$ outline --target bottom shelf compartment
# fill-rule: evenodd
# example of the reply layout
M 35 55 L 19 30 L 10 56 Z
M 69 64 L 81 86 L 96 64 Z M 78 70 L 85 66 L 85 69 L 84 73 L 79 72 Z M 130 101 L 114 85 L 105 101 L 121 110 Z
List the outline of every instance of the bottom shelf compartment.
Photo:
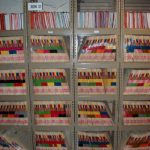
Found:
M 101 149 L 105 150 L 103 149 L 108 150 L 112 150 L 112 146 L 110 142 L 110 140 L 107 134 L 105 133 L 98 133 L 82 132 L 78 132 L 78 150 L 90 149 L 92 148 L 94 150 Z
M 122 131 L 121 137 L 122 135 L 122 142 L 120 142 L 121 144 L 119 149 L 122 150 L 150 150 L 150 131 L 141 131 L 137 130 L 139 131 L 126 131 L 128 132 Z
M 0 132 L 0 149 L 3 150 L 30 150 L 32 149 L 32 145 L 31 140 L 32 142 L 31 135 L 31 131 L 29 129 L 21 127 L 1 127 Z
M 77 131 L 76 138 L 77 138 L 76 149 L 79 150 L 113 150 L 114 145 L 113 141 L 114 137 L 114 132 L 102 131 L 104 132 L 96 131 Z
M 62 131 L 61 127 L 59 131 L 58 129 L 55 130 L 38 130 L 34 131 L 34 141 L 35 145 L 34 143 L 35 148 L 33 149 L 38 150 L 70 150 L 74 147 L 72 146 L 73 136 L 71 134 L 71 129 L 63 129 Z
M 55 150 L 59 148 L 59 149 L 63 150 L 67 150 L 67 147 L 64 134 L 63 132 L 46 132 L 48 133 L 41 132 L 37 132 L 35 133 L 36 141 L 36 150 L 47 150 L 47 149 L 51 150 Z

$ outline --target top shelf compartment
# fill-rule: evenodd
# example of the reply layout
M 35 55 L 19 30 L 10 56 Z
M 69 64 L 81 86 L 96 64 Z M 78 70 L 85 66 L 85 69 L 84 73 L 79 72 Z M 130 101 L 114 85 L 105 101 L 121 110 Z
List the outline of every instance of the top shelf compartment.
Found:
M 24 28 L 24 18 L 23 7 L 24 3 L 23 0 L 12 0 L 14 1 L 8 0 L 1 0 L 0 11 L 1 9 L 0 16 L 0 30 L 4 31 L 7 30 L 23 30 Z
M 42 10 L 38 11 L 29 11 L 28 9 L 29 15 L 30 29 L 32 30 L 36 30 L 57 29 L 69 29 L 70 25 L 70 5 L 68 4 L 72 3 L 68 0 L 50 0 L 52 1 L 46 0 L 39 0 L 36 2 L 42 3 L 43 7 Z
M 117 28 L 117 12 L 116 14 L 117 8 L 116 0 L 92 0 L 94 1 L 86 0 L 77 0 L 77 16 L 77 28 L 97 28 Z

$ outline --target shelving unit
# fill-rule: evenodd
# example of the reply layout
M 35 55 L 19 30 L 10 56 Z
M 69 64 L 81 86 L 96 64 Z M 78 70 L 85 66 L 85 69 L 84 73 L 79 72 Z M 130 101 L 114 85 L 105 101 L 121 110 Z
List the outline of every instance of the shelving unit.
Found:
M 28 38 L 29 60 L 30 90 L 30 96 L 32 111 L 32 124 L 33 134 L 32 132 L 33 137 L 34 149 L 36 149 L 36 140 L 35 136 L 37 132 L 41 132 L 46 134 L 49 133 L 56 133 L 60 132 L 64 134 L 66 146 L 67 150 L 75 148 L 73 143 L 74 139 L 73 133 L 74 134 L 74 99 L 73 76 L 73 20 L 73 8 L 72 10 L 73 1 L 66 0 L 62 1 L 58 0 L 51 1 L 45 0 L 37 0 L 43 3 L 43 11 L 36 11 L 32 12 L 28 11 L 27 15 L 28 25 Z M 70 104 L 71 114 L 70 123 L 62 125 L 61 123 L 54 124 L 49 123 L 45 125 L 43 124 L 36 124 L 36 118 L 34 114 L 34 107 L 36 103 L 61 103 L 64 101 Z M 46 15 L 46 11 L 49 16 L 52 12 L 56 13 L 52 15 L 58 15 L 57 10 L 60 16 L 64 14 L 63 12 L 68 12 L 69 16 L 69 26 L 66 28 L 62 28 L 57 26 L 47 26 L 46 28 L 42 28 L 36 29 L 31 28 L 31 21 L 30 17 L 31 13 L 35 13 L 35 15 L 39 13 L 39 17 L 42 14 Z M 46 58 L 42 57 L 40 62 L 38 61 L 33 61 L 33 50 L 38 50 L 38 49 L 43 51 L 45 49 L 48 51 L 45 53 L 39 53 L 38 57 L 43 55 L 45 56 L 49 56 L 52 54 L 58 58 L 54 60 L 54 56 L 50 61 L 50 58 Z M 59 87 L 68 89 L 67 92 L 59 92 L 53 93 L 49 91 L 44 94 L 43 92 L 39 93 L 34 93 L 35 87 L 43 89 L 49 89 L 54 88 L 60 91 Z M 41 87 L 38 85 L 34 87 L 33 78 L 35 72 L 41 72 L 41 77 L 40 81 L 42 85 Z M 34 46 L 31 42 L 32 42 L 31 38 L 39 39 L 38 42 L 38 46 Z M 59 116 L 54 119 L 50 117 L 43 120 L 59 120 Z M 65 61 L 61 61 L 60 54 L 64 51 L 63 57 Z M 65 81 L 59 82 L 59 80 L 63 80 L 65 77 Z M 44 48 L 43 45 L 47 45 L 47 48 Z M 59 86 L 63 84 L 66 86 Z M 32 0 L 28 2 L 33 2 Z M 44 21 L 48 23 L 47 20 Z M 52 78 L 54 78 L 53 80 L 52 82 Z M 48 110 L 50 111 L 50 107 Z
M 119 57 L 120 53 L 119 50 L 120 29 L 119 31 L 120 25 L 120 16 L 119 18 L 120 11 L 119 7 L 121 2 L 113 0 L 104 1 L 102 0 L 98 1 L 94 0 L 94 1 L 85 0 L 81 1 L 79 0 L 75 0 L 74 15 L 75 20 L 74 29 L 74 40 L 75 46 L 74 50 L 75 66 L 75 103 L 76 107 L 75 110 L 76 118 L 75 123 L 77 126 L 78 122 L 77 112 L 78 108 L 78 103 L 82 102 L 105 102 L 110 109 L 112 116 L 114 124 L 113 126 L 97 126 L 93 125 L 92 128 L 89 126 L 84 126 L 78 125 L 75 129 L 76 132 L 75 149 L 77 149 L 78 143 L 77 133 L 80 132 L 84 131 L 89 132 L 101 132 L 105 131 L 106 132 L 110 132 L 111 134 L 110 141 L 111 139 L 113 149 L 116 150 L 117 148 L 117 143 L 116 138 L 117 140 L 118 112 L 119 90 Z M 80 70 L 83 70 L 83 72 L 87 70 L 91 70 L 91 72 L 97 70 L 103 70 L 106 69 L 116 69 L 116 94 L 104 93 L 95 94 L 91 93 L 83 94 L 82 95 L 78 93 L 78 75 Z M 79 22 L 79 12 L 90 14 L 90 12 L 93 12 L 93 15 L 100 14 L 105 14 L 105 12 L 115 12 L 117 20 L 117 26 L 114 26 L 114 28 L 108 28 L 105 26 L 106 24 L 103 26 L 97 24 L 96 27 L 90 25 L 88 29 L 89 22 L 86 20 L 88 22 L 82 22 L 87 26 L 80 28 L 78 26 Z M 94 50 L 94 49 L 97 45 L 97 51 L 101 51 L 101 49 L 105 51 L 108 47 L 98 47 L 98 46 L 102 46 L 104 41 L 109 43 L 107 46 L 110 44 L 110 49 L 116 50 L 114 54 L 115 55 L 115 59 L 110 62 L 109 60 L 105 59 L 95 59 L 88 61 L 80 61 L 79 59 L 81 55 L 79 55 L 81 50 L 85 52 L 84 54 L 89 53 L 89 57 L 90 57 L 90 53 L 93 53 L 91 51 L 89 52 L 90 48 Z M 115 38 L 115 42 L 113 44 L 109 42 L 111 37 Z M 94 78 L 91 77 L 91 81 L 89 79 L 89 83 L 93 80 L 94 82 Z M 97 53 L 102 55 L 105 53 Z M 89 17 L 89 21 L 92 20 Z M 95 54 L 95 50 L 93 54 L 94 55 Z M 89 48 L 88 45 L 88 41 L 89 43 Z M 86 15 L 83 17 L 87 17 Z M 106 39 L 110 39 L 108 41 Z M 84 46 L 85 44 L 85 48 L 83 48 Z M 87 79 L 88 81 L 88 76 Z
M 123 140 L 120 140 L 122 141 L 118 143 L 118 149 L 120 150 L 124 150 L 128 137 L 132 135 L 132 133 L 136 135 L 139 134 L 139 136 L 144 133 L 148 133 L 150 129 L 149 125 L 143 125 L 139 123 L 138 125 L 125 125 L 123 122 L 123 104 L 127 101 L 130 103 L 138 103 L 142 102 L 144 105 L 145 103 L 143 102 L 147 101 L 149 102 L 150 98 L 147 94 L 130 94 L 124 95 L 124 90 L 127 84 L 129 77 L 126 73 L 133 70 L 149 70 L 150 63 L 147 60 L 145 63 L 145 60 L 141 61 L 137 61 L 133 57 L 133 59 L 129 61 L 125 61 L 125 48 L 126 49 L 125 45 L 125 41 L 126 37 L 130 37 L 130 38 L 135 40 L 137 36 L 137 38 L 143 37 L 144 40 L 144 36 L 149 37 L 149 33 L 150 29 L 148 28 L 125 28 L 124 23 L 125 17 L 125 13 L 126 11 L 131 12 L 141 12 L 139 13 L 145 12 L 143 13 L 149 12 L 149 8 L 150 4 L 149 1 L 145 0 L 141 2 L 142 1 L 136 0 L 131 1 L 127 0 L 122 0 L 121 3 L 121 46 L 120 73 L 120 92 L 119 111 L 119 123 L 118 138 Z M 133 46 L 138 45 L 134 42 L 133 44 L 132 42 L 128 44 L 128 49 L 130 52 L 130 45 Z M 126 53 L 126 54 L 131 55 L 133 55 L 133 53 Z M 126 148 L 126 150 L 128 149 L 129 150 L 131 148 Z M 143 54 L 147 55 L 147 52 Z M 135 22 L 137 23 L 140 19 Z M 137 52 L 136 56 L 138 56 Z M 142 53 L 139 54 L 140 55 L 142 55 Z M 137 82 L 138 80 L 140 84 L 140 82 L 138 79 Z
M 147 136 L 148 134 L 149 136 L 149 129 L 147 129 L 147 128 L 143 130 L 144 129 L 140 129 L 140 132 L 139 129 L 135 128 L 136 129 L 130 129 L 130 128 L 127 130 L 124 129 L 121 134 L 120 138 L 122 138 L 122 140 L 120 144 L 121 147 L 118 148 L 121 150 L 133 149 L 134 150 L 138 148 L 137 146 L 141 144 L 137 144 L 134 148 L 132 147 L 131 146 L 132 145 L 136 145 L 133 143 L 137 143 L 133 141 L 135 140 L 133 140 L 132 144 L 131 144 L 128 142 L 128 147 L 125 147 L 125 146 L 127 143 L 127 141 L 131 141 L 129 139 L 129 137 L 136 138 L 138 139 L 139 136 L 142 140 L 142 138 Z M 142 148 L 142 149 L 146 149 L 148 147 L 145 147 L 146 143 L 148 146 L 147 142 L 143 142 L 145 143 Z M 140 142 L 142 143 L 141 140 Z M 123 146 L 121 146 L 122 144 Z M 130 148 L 129 147 L 130 144 Z
M 82 127 L 84 128 L 78 128 L 77 130 L 77 127 L 75 131 L 76 135 L 75 133 L 76 141 L 77 141 L 75 147 L 76 150 L 78 146 L 78 139 L 79 141 L 78 137 L 78 133 L 83 132 L 88 134 L 89 133 L 95 134 L 93 133 L 100 134 L 107 134 L 109 136 L 110 142 L 112 145 L 112 150 L 114 148 L 115 142 L 115 138 L 117 135 L 115 131 L 118 131 L 113 128 L 109 128 L 109 132 L 107 127 L 107 130 L 106 128 L 100 129 L 101 128 L 97 129 L 99 128 L 94 128 L 93 130 L 89 130 L 92 128 L 88 128 Z
M 11 69 L 13 74 L 17 70 L 23 70 L 25 74 L 26 90 L 26 94 L 0 94 L 0 105 L 6 103 L 13 105 L 14 103 L 25 102 L 27 106 L 28 125 L 5 125 L 0 123 L 0 133 L 5 134 L 9 133 L 10 138 L 15 136 L 19 143 L 26 147 L 27 150 L 37 150 L 36 140 L 36 134 L 55 134 L 59 133 L 64 134 L 65 142 L 68 150 L 78 150 L 78 133 L 95 134 L 101 134 L 108 133 L 111 145 L 113 150 L 123 150 L 125 141 L 132 132 L 138 134 L 137 130 L 141 133 L 150 131 L 149 125 L 124 125 L 123 120 L 123 105 L 125 101 L 132 102 L 141 102 L 150 101 L 150 94 L 124 94 L 131 70 L 150 70 L 150 62 L 125 61 L 124 56 L 127 45 L 125 42 L 126 38 L 133 36 L 140 38 L 142 36 L 149 38 L 150 32 L 150 28 L 124 28 L 125 11 L 150 12 L 150 4 L 149 0 L 120 0 L 50 0 L 13 0 L 1 0 L 0 12 L 11 13 L 16 12 L 23 13 L 24 28 L 21 30 L 0 30 L 0 42 L 4 39 L 9 44 L 11 40 L 15 41 L 15 37 L 20 38 L 22 41 L 18 47 L 23 49 L 24 61 L 19 62 L 6 62 L 0 61 L 0 78 L 4 76 L 1 75 L 6 69 L 9 79 L 15 75 L 9 75 Z M 79 104 L 91 105 L 98 104 L 105 104 L 107 110 L 113 125 L 106 125 L 102 123 L 101 125 L 90 124 L 83 125 L 78 123 L 78 114 Z M 57 117 L 50 114 L 53 109 L 53 105 L 60 107 L 66 103 L 70 106 L 68 118 L 65 113 L 57 111 L 58 115 Z M 28 11 L 28 3 L 43 2 L 43 11 Z M 4 81 L 0 81 L 0 89 L 5 85 Z M 27 141 L 22 140 L 21 136 L 23 137 L 27 136 Z M 37 120 L 44 121 L 40 124 L 36 124 Z M 69 123 L 60 124 L 66 119 Z M 86 93 L 83 93 L 83 88 L 87 89 Z M 57 22 L 51 20 L 53 16 Z M 5 57 L 7 52 L 3 48 Z M 127 43 L 130 47 L 133 43 Z M 8 4 L 12 8 L 7 8 Z M 22 11 L 17 9 L 22 7 Z M 67 22 L 63 28 L 63 23 Z M 100 112 L 97 108 L 96 113 Z M 61 121 L 58 124 L 59 117 Z M 13 47 L 9 46 L 8 50 Z M 66 19 L 63 15 L 67 15 Z M 82 119 L 88 118 L 84 116 Z M 81 57 L 85 58 L 82 61 Z M 39 89 L 42 92 L 38 93 Z M 92 112 L 90 109 L 90 116 Z M 30 18 L 32 13 L 32 19 Z M 65 107 L 63 111 L 67 108 Z M 0 44 L 1 51 L 1 43 Z
M 21 30 L 4 30 L 0 31 L 0 39 L 9 38 L 8 41 L 6 40 L 8 45 L 11 44 L 12 40 L 13 40 L 14 47 L 10 47 L 8 48 L 13 50 L 17 48 L 21 48 L 18 50 L 22 50 L 21 47 L 23 48 L 22 54 L 24 58 L 23 57 L 23 61 L 19 62 L 20 63 L 11 60 L 7 63 L 3 61 L 0 62 L 0 67 L 1 73 L 7 72 L 8 77 L 7 75 L 8 80 L 14 80 L 11 84 L 12 88 L 11 89 L 15 91 L 12 93 L 9 92 L 2 95 L 1 93 L 0 98 L 0 100 L 1 104 L 8 103 L 12 106 L 16 103 L 26 103 L 27 109 L 27 118 L 28 122 L 25 126 L 25 124 L 20 125 L 19 123 L 17 124 L 0 124 L 0 129 L 3 135 L 8 137 L 8 139 L 14 139 L 16 143 L 20 144 L 20 145 L 26 149 L 32 149 L 32 144 L 33 146 L 32 139 L 32 133 L 31 126 L 32 124 L 30 115 L 31 113 L 30 107 L 29 82 L 28 60 L 27 39 L 26 16 L 26 1 L 24 0 L 19 1 L 17 0 L 13 1 L 7 0 L 3 0 L 2 2 L 1 0 L 1 5 L 0 9 L 2 13 L 3 12 L 7 14 L 14 13 L 23 13 L 23 29 Z M 25 84 L 24 93 L 20 93 L 16 94 L 15 89 L 18 89 L 22 86 L 18 86 L 22 83 L 16 83 L 15 79 L 16 77 L 17 80 L 18 76 L 20 76 L 20 78 L 24 78 L 25 82 L 21 84 Z M 20 44 L 22 43 L 24 45 L 17 45 L 16 47 L 16 41 Z M 23 76 L 19 74 L 20 70 L 22 72 Z M 12 70 L 11 74 L 9 74 L 10 69 L 11 70 Z M 16 40 L 22 40 L 22 42 L 18 41 Z M 23 137 L 27 137 L 26 139 Z M 12 55 L 15 53 L 11 54 Z

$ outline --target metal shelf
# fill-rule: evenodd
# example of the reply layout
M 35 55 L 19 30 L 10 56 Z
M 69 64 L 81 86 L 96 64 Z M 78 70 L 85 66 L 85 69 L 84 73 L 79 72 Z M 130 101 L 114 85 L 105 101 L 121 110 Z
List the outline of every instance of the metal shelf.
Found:
M 144 131 L 148 130 L 146 131 L 150 130 L 150 126 L 149 125 L 145 126 L 143 125 L 140 125 L 136 126 L 121 126 L 120 125 L 119 130 L 123 131 L 127 131 L 131 130 L 136 131 L 140 131 L 140 130 Z
M 137 35 L 150 35 L 150 29 L 124 29 L 124 34 L 125 34 L 132 35 L 130 34 Z
M 76 130 L 80 131 L 78 130 L 85 131 L 116 131 L 117 129 L 117 127 L 115 126 L 109 127 L 111 126 L 106 127 L 108 126 L 101 126 L 103 127 L 99 126 L 100 127 L 94 126 L 76 126 Z
M 72 129 L 72 127 L 70 126 L 38 126 L 34 125 L 33 127 L 36 132 L 36 130 L 41 131 L 51 131 L 49 130 L 56 131 L 63 131 L 67 130 L 67 131 Z
M 118 33 L 118 29 L 113 28 L 115 29 L 111 28 L 113 29 L 105 28 L 96 28 L 98 29 L 93 28 L 89 29 L 91 28 L 86 29 L 88 28 L 85 28 L 81 29 L 77 29 L 76 28 L 75 33 L 79 35 L 79 34 L 82 35 L 92 35 L 90 34 L 95 35 L 113 35 Z
M 42 30 L 40 29 L 34 30 L 30 30 L 30 35 L 68 35 L 72 34 L 72 33 L 71 29 L 61 29 L 53 28 L 51 29 Z
M 5 36 L 3 37 L 8 36 L 24 36 L 25 31 L 23 30 L 6 30 L 4 31 L 0 31 L 0 36 Z
M 138 101 L 150 100 L 150 95 L 123 95 L 123 100 L 130 100 L 128 101 L 132 100 L 136 100 L 135 101 L 137 100 Z
M 69 95 L 32 95 L 31 98 L 32 100 L 37 101 L 64 101 L 62 100 L 67 101 L 73 101 L 73 96 Z
M 105 100 L 109 102 L 110 101 L 116 101 L 118 99 L 117 94 L 115 96 L 114 94 L 110 95 L 104 94 L 100 94 L 102 95 L 95 95 L 91 96 L 93 95 L 86 96 L 88 95 L 84 96 L 79 96 L 78 94 L 77 99 L 78 100 L 94 100 L 101 101 L 105 101 Z
M 9 128 L 7 129 L 11 128 L 15 128 L 19 129 L 30 130 L 32 128 L 28 125 L 0 125 L 0 130 L 5 129 Z
M 73 68 L 73 63 L 67 62 L 69 63 L 32 63 L 30 64 L 30 68 L 35 69 L 33 68 L 37 69 L 35 68 L 42 69 L 48 69 L 46 68 L 53 69 L 53 68 L 58 69 L 56 68 L 62 69 Z
M 121 68 L 140 68 L 144 69 L 145 68 L 149 68 L 150 70 L 150 62 L 125 62 L 121 64 Z
M 79 63 L 75 64 L 75 68 L 95 68 L 93 69 L 98 68 L 119 68 L 119 64 L 118 66 L 117 62 L 98 62 L 96 63 Z
M 28 97 L 26 96 L 9 96 L 5 95 L 7 96 L 0 96 L 0 102 L 24 102 L 29 101 Z
M 5 101 L 3 100 L 8 101 L 16 101 L 14 100 L 21 101 L 28 100 L 28 95 L 15 95 L 17 96 L 13 95 L 0 95 L 0 101 Z
M 3 70 L 9 70 L 13 69 L 11 70 L 16 69 L 24 69 L 28 67 L 28 65 L 23 63 L 18 64 L 12 63 L 11 64 L 9 63 L 7 64 L 0 64 L 0 69 Z
M 39 100 L 51 100 L 49 101 L 55 100 L 60 101 L 58 100 L 62 101 L 61 100 L 73 101 L 73 96 L 71 95 L 56 95 L 58 96 L 52 95 L 33 95 L 31 96 L 32 100 L 36 100 L 34 101 Z

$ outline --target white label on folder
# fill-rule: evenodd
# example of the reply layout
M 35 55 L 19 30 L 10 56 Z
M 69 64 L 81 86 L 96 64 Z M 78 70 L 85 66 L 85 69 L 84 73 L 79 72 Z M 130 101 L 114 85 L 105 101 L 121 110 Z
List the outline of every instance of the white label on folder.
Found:
M 99 33 L 99 30 L 94 30 L 94 33 L 97 34 Z
M 55 32 L 51 31 L 48 31 L 49 34 L 53 34 Z
M 36 3 L 28 3 L 28 10 L 31 11 L 38 11 L 43 9 L 43 4 L 42 3 L 38 3 L 34 2 Z

